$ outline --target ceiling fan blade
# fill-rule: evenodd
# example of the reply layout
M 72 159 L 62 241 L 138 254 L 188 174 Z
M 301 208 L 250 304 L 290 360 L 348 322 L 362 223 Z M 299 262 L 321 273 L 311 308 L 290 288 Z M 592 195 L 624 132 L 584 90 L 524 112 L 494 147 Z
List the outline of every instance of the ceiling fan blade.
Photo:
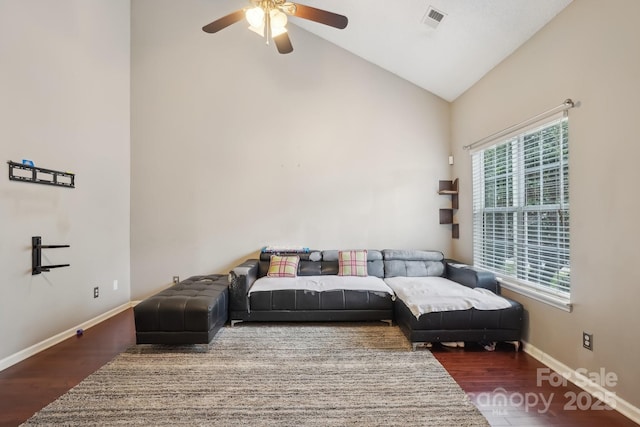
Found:
M 239 10 L 216 20 L 207 25 L 202 28 L 204 32 L 211 33 L 215 33 L 243 19 L 245 15 L 243 10 Z
M 331 26 L 340 29 L 345 29 L 348 23 L 348 18 L 345 16 L 312 7 L 295 3 L 295 11 L 292 16 L 294 16 Z
M 285 32 L 273 38 L 276 45 L 277 49 L 280 54 L 287 54 L 293 52 L 293 47 L 287 32 Z

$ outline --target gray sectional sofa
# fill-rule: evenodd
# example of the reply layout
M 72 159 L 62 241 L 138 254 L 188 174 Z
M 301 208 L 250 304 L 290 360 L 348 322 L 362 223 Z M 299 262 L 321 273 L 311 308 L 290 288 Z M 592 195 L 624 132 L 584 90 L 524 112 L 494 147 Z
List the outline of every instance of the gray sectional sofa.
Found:
M 392 322 L 394 309 L 394 296 L 390 289 L 385 289 L 382 279 L 384 270 L 382 252 L 369 250 L 367 264 L 368 275 L 372 278 L 377 278 L 383 286 L 364 290 L 340 289 L 317 291 L 291 286 L 289 277 L 280 279 L 282 289 L 256 291 L 254 285 L 257 280 L 266 276 L 272 253 L 260 253 L 260 259 L 250 259 L 230 271 L 229 304 L 229 316 L 232 327 L 235 323 L 246 321 L 373 321 L 381 320 Z M 304 253 L 295 253 L 300 259 L 297 276 L 304 277 L 331 276 L 337 279 L 338 269 L 338 251 L 312 251 Z
M 296 278 L 277 278 L 264 284 L 272 253 L 261 253 L 259 259 L 249 259 L 231 271 L 229 277 L 229 317 L 232 326 L 238 322 L 253 321 L 395 321 L 402 329 L 415 347 L 421 343 L 444 342 L 494 342 L 499 341 L 520 342 L 523 318 L 523 306 L 516 302 L 499 296 L 500 288 L 493 274 L 476 270 L 469 266 L 444 259 L 443 254 L 437 251 L 391 250 L 367 250 L 367 265 L 368 281 L 357 282 L 354 287 L 350 276 L 338 276 L 338 250 L 313 251 L 293 254 L 300 257 Z

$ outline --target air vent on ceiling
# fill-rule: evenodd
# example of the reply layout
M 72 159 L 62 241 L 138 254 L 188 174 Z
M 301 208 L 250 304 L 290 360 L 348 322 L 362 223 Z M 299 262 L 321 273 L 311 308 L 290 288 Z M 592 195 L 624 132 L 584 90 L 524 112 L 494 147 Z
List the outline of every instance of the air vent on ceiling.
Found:
M 432 6 L 429 7 L 423 18 L 422 22 L 427 25 L 433 28 L 437 28 L 444 18 L 446 14 L 436 9 Z

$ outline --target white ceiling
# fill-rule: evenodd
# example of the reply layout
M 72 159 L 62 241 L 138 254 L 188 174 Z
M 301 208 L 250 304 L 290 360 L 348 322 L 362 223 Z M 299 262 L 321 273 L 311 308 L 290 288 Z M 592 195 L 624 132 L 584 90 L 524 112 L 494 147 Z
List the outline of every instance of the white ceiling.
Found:
M 342 14 L 349 18 L 347 29 L 339 30 L 312 22 L 292 17 L 291 22 L 449 101 L 453 101 L 520 46 L 569 4 L 571 0 L 335 0 L 300 0 L 300 3 Z M 446 14 L 436 30 L 422 23 L 429 5 Z M 293 41 L 294 49 L 305 49 Z

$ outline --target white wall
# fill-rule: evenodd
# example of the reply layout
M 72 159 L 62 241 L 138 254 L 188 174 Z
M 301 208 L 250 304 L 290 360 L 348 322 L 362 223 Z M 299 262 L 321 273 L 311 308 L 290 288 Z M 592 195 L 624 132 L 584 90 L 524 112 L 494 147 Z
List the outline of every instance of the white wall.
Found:
M 439 179 L 449 179 L 449 103 L 292 25 L 289 29 L 295 52 L 283 56 L 240 23 L 213 35 L 202 32 L 201 27 L 244 3 L 202 1 L 132 0 L 132 292 L 134 300 L 145 297 L 168 285 L 173 275 L 185 276 L 216 272 L 223 273 L 267 244 L 291 244 L 323 249 L 350 248 L 432 248 L 449 252 L 451 227 L 438 224 L 438 209 L 451 203 L 436 193 Z
M 573 313 L 567 313 L 512 293 L 504 292 L 525 304 L 529 320 L 525 340 L 573 369 L 583 368 L 596 373 L 601 368 L 619 375 L 619 384 L 610 390 L 636 407 L 640 406 L 640 368 L 637 362 L 640 346 L 637 330 L 640 318 L 637 302 L 640 298 L 640 271 L 637 267 L 640 204 L 635 187 L 640 180 L 638 130 L 640 87 L 640 27 L 636 24 L 640 11 L 640 2 L 633 0 L 608 1 L 605 14 L 602 1 L 581 0 L 574 2 L 528 42 L 455 102 L 452 107 L 452 144 L 457 160 L 454 174 L 462 178 L 459 217 L 462 238 L 454 244 L 455 256 L 470 262 L 472 258 L 471 222 L 471 169 L 469 156 L 461 150 L 463 146 L 559 104 L 567 97 L 580 102 L 580 107 L 570 110 L 570 179 L 572 258 L 571 262 Z M 581 331 L 594 332 L 594 352 L 584 350 L 581 345 Z
M 2 154 L 3 171 L 0 187 L 0 360 L 104 313 L 130 300 L 129 205 L 129 77 L 130 9 L 128 0 L 3 0 L 0 4 L 0 150 Z M 6 160 L 20 161 L 24 158 L 33 159 L 37 166 L 76 173 L 76 189 L 8 181 Z M 31 236 L 41 235 L 45 244 L 70 244 L 71 248 L 43 250 L 43 261 L 52 264 L 70 263 L 71 267 L 58 269 L 35 276 L 31 275 Z M 100 286 L 101 297 L 93 299 L 93 286 Z M 118 280 L 119 290 L 113 291 L 113 280 Z

